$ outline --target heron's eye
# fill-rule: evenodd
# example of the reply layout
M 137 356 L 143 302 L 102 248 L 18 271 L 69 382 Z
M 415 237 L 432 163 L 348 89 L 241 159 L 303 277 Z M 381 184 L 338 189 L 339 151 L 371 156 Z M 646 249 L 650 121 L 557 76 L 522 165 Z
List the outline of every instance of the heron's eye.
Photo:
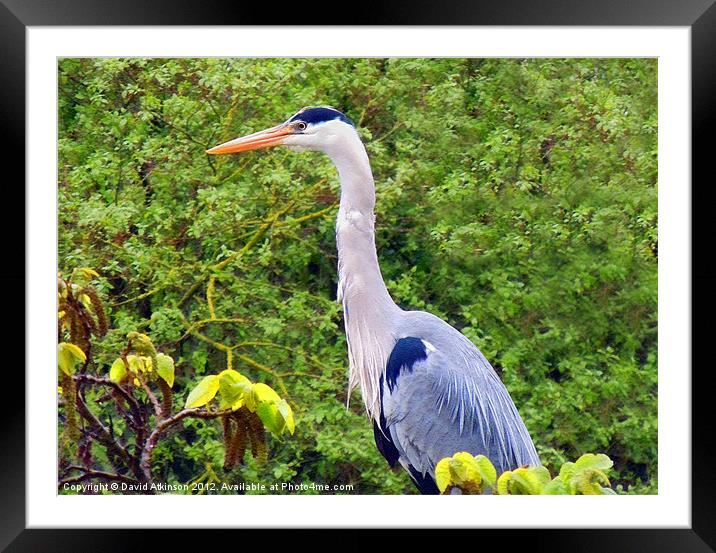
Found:
M 296 124 L 296 128 L 300 131 L 304 131 L 307 127 L 307 125 L 305 122 L 301 121 L 300 121 Z

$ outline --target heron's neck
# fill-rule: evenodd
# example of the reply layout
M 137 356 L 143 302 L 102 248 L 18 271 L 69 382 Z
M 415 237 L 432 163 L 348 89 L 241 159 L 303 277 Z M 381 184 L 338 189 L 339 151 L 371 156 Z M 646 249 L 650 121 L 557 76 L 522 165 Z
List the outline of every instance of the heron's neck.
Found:
M 340 206 L 336 226 L 339 277 L 338 296 L 342 300 L 349 351 L 350 372 L 349 391 L 359 383 L 368 412 L 373 416 L 379 403 L 378 381 L 383 372 L 394 341 L 393 333 L 395 321 L 401 311 L 392 300 L 384 283 L 378 262 L 374 234 L 374 222 L 375 188 L 372 174 L 365 148 L 356 133 L 355 138 L 349 137 L 334 151 L 328 153 L 338 170 L 341 184 Z

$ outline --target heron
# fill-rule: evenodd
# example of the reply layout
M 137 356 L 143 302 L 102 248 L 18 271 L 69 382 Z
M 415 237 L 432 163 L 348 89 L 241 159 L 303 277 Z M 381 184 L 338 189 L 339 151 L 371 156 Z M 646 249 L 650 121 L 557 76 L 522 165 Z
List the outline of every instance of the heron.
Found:
M 505 386 L 482 352 L 462 333 L 435 315 L 424 311 L 404 310 L 393 301 L 381 274 L 375 241 L 375 184 L 367 152 L 352 120 L 333 107 L 304 107 L 279 125 L 223 143 L 208 150 L 208 154 L 230 154 L 280 145 L 296 151 L 317 151 L 326 154 L 336 167 L 340 183 L 340 199 L 336 222 L 338 269 L 337 300 L 342 303 L 349 364 L 348 395 L 359 385 L 367 414 L 372 423 L 376 446 L 391 467 L 403 466 L 421 494 L 439 494 L 435 479 L 435 466 L 442 459 L 463 451 L 489 458 L 499 474 L 525 465 L 538 466 L 540 461 L 529 433 Z

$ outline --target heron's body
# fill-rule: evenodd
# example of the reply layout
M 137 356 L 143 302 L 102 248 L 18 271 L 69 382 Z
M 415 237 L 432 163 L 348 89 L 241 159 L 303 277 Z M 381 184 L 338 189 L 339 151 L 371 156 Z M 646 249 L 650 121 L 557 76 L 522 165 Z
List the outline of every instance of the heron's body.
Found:
M 507 391 L 492 367 L 476 346 L 457 330 L 434 315 L 424 312 L 403 310 L 394 303 L 385 286 L 379 266 L 374 237 L 375 187 L 366 151 L 352 123 L 343 114 L 329 108 L 303 108 L 283 125 L 217 146 L 209 153 L 229 153 L 265 146 L 281 144 L 297 149 L 319 150 L 328 155 L 336 165 L 341 183 L 341 196 L 336 228 L 339 263 L 338 295 L 343 305 L 350 368 L 349 391 L 359 385 L 367 412 L 373 421 L 376 444 L 391 466 L 401 464 L 409 473 L 422 493 L 438 493 L 434 478 L 434 469 L 439 460 L 460 451 L 486 455 L 500 472 L 524 465 L 539 465 L 539 460 L 530 436 Z
M 386 366 L 386 373 L 381 382 L 380 418 L 374 425 L 376 443 L 386 445 L 391 441 L 399 455 L 397 459 L 384 455 L 389 462 L 397 460 L 413 476 L 422 492 L 436 491 L 433 479 L 435 466 L 439 460 L 460 451 L 486 455 L 494 464 L 499 473 L 525 465 L 539 465 L 539 460 L 529 435 L 506 389 L 482 353 L 466 338 L 451 326 L 430 314 L 419 312 L 405 312 L 402 328 L 396 333 L 399 337 Z

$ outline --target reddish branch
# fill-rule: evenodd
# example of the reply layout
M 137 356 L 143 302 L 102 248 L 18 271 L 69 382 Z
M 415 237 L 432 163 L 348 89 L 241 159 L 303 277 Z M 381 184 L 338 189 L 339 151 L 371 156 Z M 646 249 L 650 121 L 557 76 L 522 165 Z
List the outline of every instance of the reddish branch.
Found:
M 60 489 L 66 484 L 71 484 L 97 478 L 106 480 L 123 482 L 125 483 L 134 485 L 139 484 L 138 480 L 119 474 L 112 473 L 101 471 L 93 470 L 86 467 L 78 466 L 73 465 L 73 466 L 68 467 L 67 471 L 76 470 L 83 472 L 80 475 L 63 479 L 59 481 L 58 486 Z
M 140 382 L 142 387 L 153 406 L 157 419 L 161 419 L 164 418 L 162 408 L 160 403 L 156 396 L 149 387 L 144 380 L 140 378 Z
M 112 457 L 115 456 L 121 458 L 127 466 L 134 467 L 131 456 L 124 446 L 121 445 L 114 437 L 112 431 L 108 428 L 91 412 L 82 398 L 82 394 L 78 392 L 76 395 L 76 401 L 77 407 L 81 415 L 89 424 L 98 440 L 106 446 L 108 451 L 111 455 L 108 456 L 113 465 L 118 468 Z M 137 476 L 140 476 L 137 470 Z
M 156 414 L 156 426 L 144 440 L 147 430 L 147 419 L 139 402 L 122 386 L 108 379 L 88 374 L 78 374 L 73 377 L 78 384 L 92 384 L 110 387 L 118 404 L 120 399 L 126 402 L 131 412 L 130 423 L 136 434 L 136 452 L 132 454 L 118 440 L 113 434 L 112 429 L 107 427 L 91 412 L 80 393 L 77 394 L 77 405 L 79 413 L 89 426 L 88 430 L 100 442 L 106 446 L 111 461 L 117 471 L 123 467 L 115 461 L 117 457 L 130 469 L 136 478 L 127 477 L 120 474 L 92 470 L 86 467 L 72 466 L 71 469 L 84 471 L 82 475 L 64 479 L 59 482 L 61 486 L 67 483 L 74 483 L 95 478 L 102 478 L 130 483 L 151 482 L 151 458 L 153 450 L 164 433 L 187 417 L 210 419 L 216 418 L 229 414 L 230 410 L 218 411 L 207 411 L 203 408 L 184 409 L 172 416 L 166 416 L 157 398 L 146 385 L 142 383 Z M 119 412 L 126 412 L 121 407 Z
M 142 478 L 146 481 L 151 481 L 151 455 L 162 434 L 185 418 L 189 417 L 211 419 L 223 416 L 231 412 L 230 410 L 218 411 L 207 411 L 200 408 L 195 408 L 191 409 L 185 409 L 170 417 L 159 421 L 157 427 L 152 431 L 144 445 L 141 455 L 140 466 L 142 473 Z
M 135 441 L 137 449 L 143 446 L 146 434 L 146 418 L 138 401 L 125 389 L 120 385 L 108 379 L 88 374 L 79 374 L 72 376 L 79 385 L 94 384 L 110 387 L 113 393 L 119 410 L 128 421 L 135 433 Z M 114 435 L 112 429 L 107 427 L 91 412 L 78 391 L 77 396 L 77 405 L 79 413 L 88 423 L 92 432 L 100 442 L 106 446 L 109 452 L 120 458 L 132 471 L 137 478 L 142 477 L 137 456 L 130 454 L 126 447 L 121 445 Z M 133 416 L 127 417 L 125 412 L 119 405 L 118 397 L 125 400 Z M 116 469 L 120 468 L 109 456 L 110 460 Z
M 79 382 L 86 382 L 106 386 L 111 388 L 125 400 L 130 406 L 132 413 L 138 420 L 142 420 L 143 416 L 141 408 L 138 402 L 125 388 L 109 379 L 88 374 L 78 374 L 73 376 L 74 379 Z

